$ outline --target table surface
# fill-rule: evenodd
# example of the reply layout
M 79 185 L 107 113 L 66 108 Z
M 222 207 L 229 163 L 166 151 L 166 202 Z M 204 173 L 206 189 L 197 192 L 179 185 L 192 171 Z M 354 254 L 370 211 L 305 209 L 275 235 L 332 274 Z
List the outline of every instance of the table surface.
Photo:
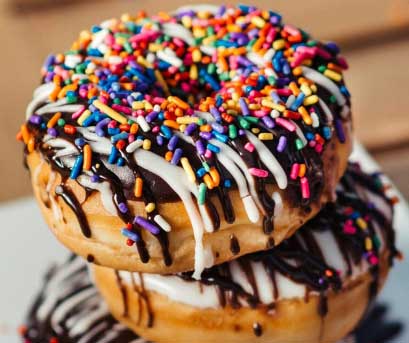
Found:
M 1 253 L 0 266 L 0 272 L 2 283 L 0 295 L 0 343 L 12 343 L 17 342 L 16 329 L 23 319 L 29 305 L 40 286 L 43 274 L 49 265 L 60 260 L 67 255 L 67 251 L 61 246 L 46 228 L 36 203 L 33 198 L 25 198 L 0 206 L 0 220 L 2 228 L 0 232 L 0 249 Z M 405 322 L 407 329 L 399 339 L 400 342 L 409 342 L 409 311 L 407 294 L 409 281 L 409 263 L 407 260 L 397 263 L 391 274 L 386 286 L 381 295 L 381 301 L 390 305 L 390 318 Z M 409 207 L 395 188 L 391 191 L 402 199 L 396 206 L 395 226 L 397 230 L 398 248 L 405 252 L 409 252 Z M 352 159 L 361 161 L 368 171 L 380 170 L 377 165 L 361 147 L 357 146 Z

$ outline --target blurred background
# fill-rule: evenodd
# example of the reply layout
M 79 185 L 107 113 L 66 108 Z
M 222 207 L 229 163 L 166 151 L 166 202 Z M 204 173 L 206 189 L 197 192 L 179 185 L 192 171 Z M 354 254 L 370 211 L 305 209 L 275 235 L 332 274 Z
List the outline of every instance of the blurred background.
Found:
M 310 0 L 301 2 L 296 0 L 254 0 L 251 4 L 280 12 L 286 21 L 303 28 L 318 39 L 338 41 L 351 66 L 345 77 L 351 92 L 356 136 L 362 141 L 405 195 L 409 196 L 408 170 L 409 164 L 409 0 Z M 31 194 L 27 173 L 22 166 L 22 144 L 15 141 L 15 135 L 24 119 L 24 112 L 33 90 L 40 82 L 40 67 L 47 54 L 66 51 L 80 30 L 90 28 L 93 24 L 126 12 L 131 13 L 143 9 L 150 13 L 169 10 L 193 2 L 184 0 L 113 0 L 0 0 L 0 64 L 2 68 L 0 79 L 0 202 Z M 198 2 L 217 3 L 217 1 L 202 1 Z

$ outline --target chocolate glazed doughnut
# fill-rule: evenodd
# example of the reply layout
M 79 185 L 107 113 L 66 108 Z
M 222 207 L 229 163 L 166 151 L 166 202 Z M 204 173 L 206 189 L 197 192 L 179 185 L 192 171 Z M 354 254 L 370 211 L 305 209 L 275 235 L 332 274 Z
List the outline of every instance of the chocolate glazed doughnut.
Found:
M 115 317 L 136 332 L 155 342 L 183 341 L 208 342 L 335 342 L 344 337 L 355 328 L 371 301 L 381 288 L 394 258 L 398 253 L 394 244 L 394 232 L 392 228 L 392 201 L 385 196 L 382 184 L 377 175 L 370 176 L 362 173 L 358 165 L 350 165 L 337 190 L 337 203 L 326 205 L 319 215 L 278 246 L 272 249 L 240 257 L 236 260 L 204 270 L 200 281 L 194 279 L 191 272 L 168 276 L 120 271 L 98 266 L 93 267 L 95 281 Z
M 33 188 L 47 222 L 59 240 L 76 253 L 83 256 L 94 255 L 96 263 L 119 269 L 157 273 L 168 273 L 193 270 L 197 279 L 204 268 L 230 260 L 235 257 L 277 245 L 318 212 L 322 205 L 333 198 L 336 183 L 344 172 L 351 146 L 350 133 L 350 97 L 341 73 L 348 67 L 335 43 L 324 44 L 312 39 L 305 32 L 283 22 L 278 14 L 246 6 L 232 7 L 199 6 L 149 17 L 142 13 L 110 20 L 81 33 L 68 52 L 50 56 L 42 68 L 43 84 L 36 90 L 27 110 L 27 120 L 17 137 L 25 142 L 26 162 L 31 172 Z M 234 235 L 241 249 L 227 249 Z

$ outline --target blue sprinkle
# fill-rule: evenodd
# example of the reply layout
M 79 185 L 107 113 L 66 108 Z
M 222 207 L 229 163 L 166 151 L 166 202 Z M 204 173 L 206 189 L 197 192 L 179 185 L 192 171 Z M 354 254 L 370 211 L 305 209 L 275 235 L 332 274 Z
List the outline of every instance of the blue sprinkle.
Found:
M 314 134 L 310 132 L 307 132 L 305 135 L 306 139 L 309 141 L 314 140 Z
M 302 104 L 304 100 L 305 96 L 306 95 L 302 92 L 300 92 L 296 99 L 293 103 L 290 108 L 290 110 L 295 111 L 299 110 L 298 109 Z
M 83 127 L 87 127 L 91 125 L 95 120 L 95 116 L 96 115 L 92 114 L 89 116 L 83 121 L 82 125 Z
M 83 163 L 83 156 L 79 154 L 75 161 L 70 174 L 70 179 L 75 179 L 79 176 L 82 169 Z
M 113 146 L 111 149 L 110 155 L 108 157 L 108 163 L 113 164 L 115 164 L 115 162 L 118 156 L 118 152 L 119 153 L 117 149 Z
M 206 172 L 205 168 L 201 167 L 203 168 L 198 169 L 196 173 L 199 178 L 203 177 L 206 173 Z
M 330 139 L 332 135 L 331 130 L 328 126 L 324 126 L 322 130 L 322 133 L 325 139 L 328 140 Z
M 162 146 L 164 142 L 164 140 L 163 136 L 157 135 L 156 137 L 156 141 L 159 146 Z
M 85 140 L 82 138 L 76 138 L 74 142 L 76 146 L 81 147 L 85 145 Z
M 232 184 L 231 179 L 225 179 L 224 182 L 224 187 L 227 188 L 231 188 Z
M 209 150 L 215 153 L 219 153 L 220 152 L 220 148 L 217 146 L 210 143 L 208 143 L 206 147 Z
M 119 157 L 116 164 L 117 164 L 117 166 L 121 167 L 125 165 L 125 160 L 121 157 Z
M 122 132 L 120 133 L 115 135 L 111 137 L 111 142 L 114 143 L 118 142 L 120 140 L 126 140 L 128 138 L 129 134 L 126 132 Z
M 170 139 L 172 136 L 172 132 L 170 128 L 164 125 L 161 125 L 160 129 L 164 136 L 168 139 Z
M 124 228 L 121 231 L 122 235 L 123 235 L 128 238 L 135 242 L 138 242 L 139 240 L 140 239 L 138 234 L 134 232 Z
M 173 151 L 175 148 L 177 144 L 178 140 L 178 136 L 174 135 L 169 141 L 167 146 L 170 151 Z
M 108 128 L 108 134 L 112 136 L 120 133 L 120 129 L 118 128 Z
M 213 134 L 217 140 L 222 141 L 220 142 L 226 143 L 228 140 L 228 136 L 225 135 L 215 131 L 213 131 Z M 217 147 L 219 151 L 221 150 Z

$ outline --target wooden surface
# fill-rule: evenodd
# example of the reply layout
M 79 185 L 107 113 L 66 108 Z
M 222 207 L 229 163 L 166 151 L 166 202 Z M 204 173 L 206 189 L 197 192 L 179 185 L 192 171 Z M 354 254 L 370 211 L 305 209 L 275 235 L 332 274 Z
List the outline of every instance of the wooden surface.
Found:
M 345 76 L 352 95 L 356 136 L 365 144 L 404 193 L 409 196 L 408 176 L 409 158 L 409 95 L 408 91 L 409 77 L 409 0 L 327 0 L 308 0 L 301 9 L 299 0 L 275 0 L 273 10 L 281 13 L 287 21 L 304 28 L 318 39 L 338 41 L 351 67 Z M 47 53 L 65 51 L 76 37 L 79 31 L 112 16 L 144 9 L 151 13 L 161 10 L 170 10 L 188 2 L 181 0 L 166 1 L 150 0 L 83 1 L 77 0 L 0 0 L 0 39 L 1 45 L 0 64 L 3 68 L 0 80 L 0 163 L 0 201 L 31 193 L 26 171 L 22 167 L 22 146 L 13 139 L 24 118 L 24 111 L 33 90 L 39 83 L 39 69 Z M 251 3 L 268 9 L 272 2 L 259 0 Z M 206 1 L 206 3 L 220 3 L 220 1 Z

